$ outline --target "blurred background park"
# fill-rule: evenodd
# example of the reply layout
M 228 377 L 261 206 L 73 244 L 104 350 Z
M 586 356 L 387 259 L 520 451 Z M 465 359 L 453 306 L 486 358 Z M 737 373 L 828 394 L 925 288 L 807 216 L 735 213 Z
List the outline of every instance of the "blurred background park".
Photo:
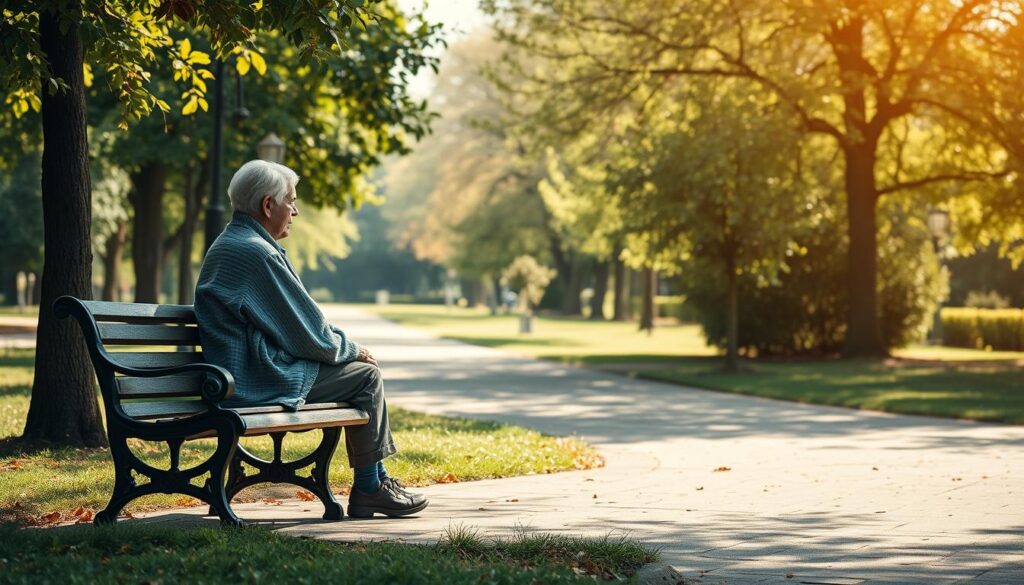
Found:
M 96 299 L 189 304 L 204 249 L 227 221 L 225 186 L 234 168 L 256 156 L 285 163 L 300 173 L 300 215 L 285 246 L 311 295 L 322 303 L 371 303 L 383 315 L 464 340 L 702 386 L 855 406 L 883 408 L 995 420 L 1024 421 L 1019 370 L 1024 348 L 1024 205 L 1019 174 L 1024 158 L 1024 45 L 1019 4 L 998 2 L 609 2 L 548 0 L 420 2 L 373 3 L 378 19 L 352 21 L 340 49 L 319 54 L 313 37 L 243 28 L 248 36 L 220 58 L 187 2 L 160 4 L 169 12 L 153 21 L 165 40 L 146 62 L 142 86 L 112 64 L 111 50 L 93 37 L 83 60 L 90 198 L 91 292 Z M 38 94 L 9 82 L 2 127 L 0 299 L 10 313 L 28 312 L 43 299 L 44 222 L 40 167 L 43 148 Z M 895 396 L 848 399 L 851 381 Z M 14 12 L 5 11 L 7 29 L 18 29 Z

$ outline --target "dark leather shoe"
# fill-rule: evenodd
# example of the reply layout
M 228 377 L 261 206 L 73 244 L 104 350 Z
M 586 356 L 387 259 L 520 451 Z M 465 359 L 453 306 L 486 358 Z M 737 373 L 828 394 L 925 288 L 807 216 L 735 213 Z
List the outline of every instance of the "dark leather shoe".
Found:
M 389 477 L 382 482 L 380 490 L 376 493 L 368 494 L 353 486 L 349 498 L 348 514 L 352 518 L 371 518 L 376 512 L 390 517 L 399 517 L 414 514 L 424 509 L 429 503 L 425 496 L 408 492 L 397 480 Z

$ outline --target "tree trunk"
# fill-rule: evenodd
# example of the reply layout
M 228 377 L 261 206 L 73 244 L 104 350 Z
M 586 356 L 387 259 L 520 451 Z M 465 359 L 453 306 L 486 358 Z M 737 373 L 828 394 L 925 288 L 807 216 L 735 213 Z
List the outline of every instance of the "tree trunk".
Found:
M 193 182 L 193 164 L 187 164 L 184 180 L 185 212 L 182 224 L 176 234 L 179 254 L 178 259 L 178 304 L 193 304 L 194 289 L 192 263 L 192 247 L 198 214 L 197 190 Z M 200 176 L 206 174 L 201 172 Z
M 738 351 L 738 280 L 736 272 L 734 254 L 730 254 L 726 261 L 727 277 L 727 345 L 725 364 L 725 370 L 729 372 L 735 372 L 739 370 Z
M 597 263 L 595 267 L 594 276 L 594 293 L 590 303 L 590 320 L 604 320 L 604 315 L 603 310 L 608 289 L 608 283 L 611 259 L 607 259 Z
M 104 247 L 105 251 L 103 258 L 104 272 L 104 279 L 101 296 L 102 300 L 109 301 L 120 301 L 120 268 L 127 232 L 127 220 L 121 218 L 117 225 L 117 230 L 108 237 Z
M 565 281 L 565 286 L 563 292 L 561 307 L 561 311 L 564 315 L 571 316 L 577 316 L 582 315 L 582 305 L 580 297 L 583 288 L 584 278 L 584 268 L 581 261 L 572 254 L 569 264 L 570 270 Z
M 618 321 L 626 321 L 630 319 L 629 311 L 628 274 L 623 261 L 618 258 L 618 250 L 614 255 L 614 259 L 613 320 Z
M 847 282 L 849 294 L 849 306 L 846 337 L 843 352 L 843 357 L 882 357 L 888 354 L 882 340 L 878 303 L 877 278 L 876 204 L 878 199 L 874 176 L 874 148 L 860 145 L 846 150 L 845 184 L 847 197 L 848 217 L 849 251 L 847 266 Z
M 55 76 L 63 79 L 69 88 L 64 92 L 42 91 L 41 113 L 44 145 L 41 167 L 44 234 L 44 262 L 33 388 L 23 438 L 26 442 L 39 440 L 74 446 L 103 446 L 106 442 L 97 401 L 93 371 L 79 326 L 71 318 L 56 320 L 52 303 L 61 295 L 69 294 L 84 299 L 91 299 L 91 199 L 83 76 L 83 49 L 77 25 L 73 23 L 61 34 L 58 15 L 43 10 L 40 14 L 40 47 Z M 80 18 L 81 4 L 71 0 L 64 9 Z
M 136 279 L 136 289 L 135 302 L 158 303 L 159 299 L 163 255 L 162 216 L 166 174 L 164 165 L 159 162 L 149 162 L 131 175 L 132 188 L 130 200 L 134 210 L 134 218 L 132 238 L 132 256 Z
M 644 284 L 643 293 L 642 308 L 639 325 L 639 330 L 645 330 L 650 334 L 653 332 L 655 319 L 655 308 L 654 299 L 656 291 L 657 275 L 653 268 L 647 267 L 643 269 L 643 278 Z

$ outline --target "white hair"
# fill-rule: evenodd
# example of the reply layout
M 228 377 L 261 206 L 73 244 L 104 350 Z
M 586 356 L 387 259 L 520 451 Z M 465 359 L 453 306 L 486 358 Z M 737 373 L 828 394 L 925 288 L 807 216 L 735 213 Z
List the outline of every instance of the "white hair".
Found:
M 270 195 L 277 203 L 281 203 L 287 194 L 291 192 L 299 181 L 299 176 L 291 169 L 281 164 L 257 159 L 249 161 L 240 167 L 233 176 L 228 187 L 228 193 L 234 210 L 243 212 L 255 217 L 259 217 L 263 198 Z

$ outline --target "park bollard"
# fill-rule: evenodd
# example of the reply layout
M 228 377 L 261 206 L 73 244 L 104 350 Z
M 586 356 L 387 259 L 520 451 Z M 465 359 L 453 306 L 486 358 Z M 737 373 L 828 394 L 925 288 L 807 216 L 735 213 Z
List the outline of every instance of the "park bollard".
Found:
M 389 291 L 385 289 L 381 289 L 376 291 L 375 299 L 376 305 L 380 306 L 384 306 L 389 304 Z
M 532 332 L 532 315 L 528 314 L 521 314 L 519 320 L 519 334 L 528 334 Z

